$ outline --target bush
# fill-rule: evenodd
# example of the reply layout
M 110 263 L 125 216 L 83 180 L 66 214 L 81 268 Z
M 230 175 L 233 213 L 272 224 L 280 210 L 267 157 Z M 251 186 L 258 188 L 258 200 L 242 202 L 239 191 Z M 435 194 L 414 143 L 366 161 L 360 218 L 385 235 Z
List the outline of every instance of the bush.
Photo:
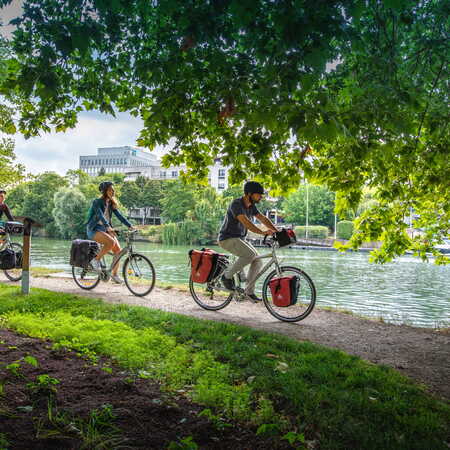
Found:
M 354 227 L 353 222 L 351 221 L 344 220 L 337 223 L 337 238 L 342 239 L 350 239 L 353 233 Z
M 306 236 L 306 229 L 308 229 L 308 238 L 314 238 L 323 239 L 327 238 L 329 231 L 328 227 L 322 226 L 297 226 L 294 230 L 296 234 L 297 238 L 305 238 Z
M 148 238 L 150 242 L 158 243 L 162 243 L 162 237 L 163 229 L 164 225 L 146 225 L 146 226 L 140 229 L 140 234 L 143 236 Z
M 162 241 L 164 245 L 191 245 L 197 243 L 201 234 L 201 228 L 200 224 L 192 220 L 186 220 L 179 223 L 167 223 L 162 226 Z

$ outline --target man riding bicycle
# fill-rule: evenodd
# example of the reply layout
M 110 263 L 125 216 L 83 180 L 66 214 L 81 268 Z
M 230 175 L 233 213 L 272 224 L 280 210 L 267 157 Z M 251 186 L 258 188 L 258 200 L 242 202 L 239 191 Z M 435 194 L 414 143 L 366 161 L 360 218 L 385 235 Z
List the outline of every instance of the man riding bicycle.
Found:
M 4 189 L 0 189 L 0 235 L 2 235 L 6 232 L 3 226 L 3 222 L 1 221 L 3 214 L 5 214 L 8 221 L 14 221 L 14 217 L 13 217 L 9 208 L 5 202 L 6 195 L 6 191 Z
M 245 291 L 248 298 L 255 302 L 262 300 L 255 295 L 255 291 L 256 276 L 261 268 L 262 264 L 261 260 L 255 258 L 258 254 L 255 248 L 248 242 L 244 240 L 248 230 L 261 235 L 270 235 L 278 231 L 272 221 L 260 213 L 255 205 L 260 202 L 265 192 L 261 184 L 254 181 L 245 182 L 244 189 L 244 196 L 240 198 L 233 200 L 229 206 L 219 233 L 218 242 L 219 246 L 238 257 L 235 263 L 226 269 L 222 277 L 222 282 L 226 289 L 234 290 L 235 286 L 233 276 L 240 271 L 246 266 L 250 264 Z M 255 217 L 264 225 L 269 229 L 264 231 L 254 224 L 251 219 Z

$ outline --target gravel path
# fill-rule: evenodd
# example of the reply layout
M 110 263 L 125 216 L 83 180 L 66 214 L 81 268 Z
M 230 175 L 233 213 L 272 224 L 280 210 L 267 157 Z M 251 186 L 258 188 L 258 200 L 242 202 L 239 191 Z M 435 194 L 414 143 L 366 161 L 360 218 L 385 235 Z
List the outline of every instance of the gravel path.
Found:
M 194 302 L 189 293 L 175 289 L 167 289 L 155 288 L 148 297 L 141 298 L 131 295 L 125 287 L 103 282 L 92 291 L 83 291 L 77 287 L 72 279 L 59 277 L 57 278 L 32 278 L 31 286 L 68 293 L 100 298 L 109 303 L 134 305 L 192 316 L 197 318 L 227 322 L 251 327 L 255 329 L 282 334 L 301 341 L 309 341 L 329 347 L 336 348 L 374 363 L 391 367 L 427 386 L 429 391 L 445 400 L 450 400 L 450 334 L 437 332 L 432 330 L 387 324 L 333 311 L 316 309 L 304 321 L 296 323 L 282 323 L 269 314 L 264 305 L 247 302 L 233 302 L 223 310 L 216 312 L 204 311 Z M 6 281 L 2 273 L 0 281 Z

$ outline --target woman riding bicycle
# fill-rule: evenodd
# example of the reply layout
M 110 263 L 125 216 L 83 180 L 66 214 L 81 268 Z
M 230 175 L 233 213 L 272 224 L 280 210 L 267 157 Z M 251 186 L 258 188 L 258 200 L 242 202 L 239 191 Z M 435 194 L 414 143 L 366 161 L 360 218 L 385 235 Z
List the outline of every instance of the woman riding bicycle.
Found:
M 225 288 L 232 290 L 235 288 L 233 279 L 233 275 L 241 271 L 246 265 L 250 264 L 245 291 L 246 295 L 253 301 L 262 301 L 255 294 L 254 290 L 256 281 L 255 277 L 258 273 L 262 265 L 261 259 L 255 259 L 258 254 L 255 248 L 248 242 L 244 240 L 248 230 L 261 235 L 270 235 L 278 231 L 272 221 L 260 213 L 255 205 L 260 202 L 265 192 L 261 184 L 254 181 L 245 182 L 244 189 L 244 196 L 240 198 L 233 200 L 228 209 L 219 233 L 218 242 L 219 246 L 238 257 L 235 263 L 230 267 L 226 269 L 222 277 L 222 281 Z M 264 225 L 269 229 L 264 231 L 257 227 L 251 220 L 254 216 Z
M 111 181 L 100 183 L 99 190 L 102 195 L 93 201 L 88 213 L 87 228 L 87 238 L 103 245 L 99 253 L 91 262 L 92 268 L 96 271 L 101 272 L 101 265 L 100 261 L 102 257 L 111 251 L 115 254 L 119 253 L 121 249 L 120 245 L 111 223 L 113 213 L 125 226 L 133 228 L 130 222 L 119 212 L 117 201 L 114 196 L 115 192 Z M 119 265 L 117 262 L 112 271 L 111 278 L 116 284 L 121 284 L 122 280 L 117 275 Z

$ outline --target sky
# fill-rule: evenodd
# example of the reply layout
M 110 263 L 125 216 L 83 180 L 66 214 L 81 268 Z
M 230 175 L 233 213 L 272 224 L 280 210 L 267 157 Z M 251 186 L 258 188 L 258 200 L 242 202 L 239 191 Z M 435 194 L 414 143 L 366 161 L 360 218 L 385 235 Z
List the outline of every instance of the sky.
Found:
M 140 131 L 143 127 L 142 121 L 126 113 L 118 113 L 116 118 L 97 112 L 80 113 L 77 127 L 64 133 L 51 133 L 32 138 L 26 140 L 20 133 L 14 136 L 17 161 L 25 166 L 27 172 L 35 174 L 47 171 L 54 171 L 62 175 L 69 169 L 79 168 L 79 155 L 85 155 L 96 154 L 97 148 L 114 146 L 135 145 Z M 0 20 L 4 24 L 0 29 L 0 33 L 4 36 L 9 37 L 14 27 L 7 25 L 10 20 L 20 15 L 22 0 L 13 0 L 12 4 L 0 10 Z M 160 148 L 155 154 L 160 155 L 164 152 Z

